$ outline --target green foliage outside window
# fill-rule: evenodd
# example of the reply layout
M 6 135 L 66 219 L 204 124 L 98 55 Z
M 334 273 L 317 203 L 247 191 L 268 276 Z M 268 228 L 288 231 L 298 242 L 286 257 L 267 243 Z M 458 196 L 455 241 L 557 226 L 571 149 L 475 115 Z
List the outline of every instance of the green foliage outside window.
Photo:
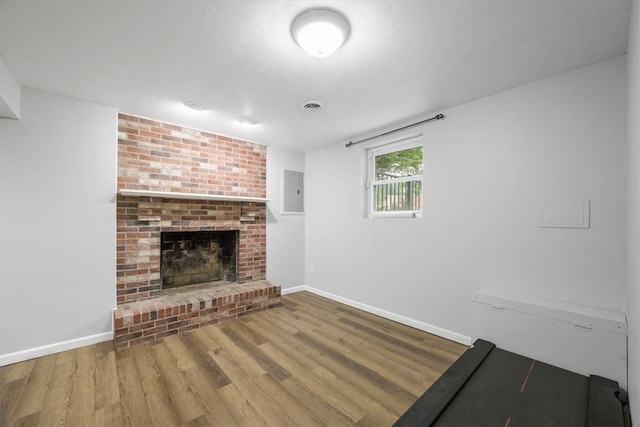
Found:
M 423 151 L 422 146 L 383 154 L 375 156 L 375 164 L 374 207 L 374 211 L 412 211 L 421 209 L 422 191 L 423 157 Z M 416 177 L 407 181 L 408 177 Z
M 376 179 L 380 180 L 398 177 L 402 177 L 422 175 L 423 171 L 423 150 L 421 146 L 399 151 L 393 152 L 376 156 L 375 164 L 376 170 Z

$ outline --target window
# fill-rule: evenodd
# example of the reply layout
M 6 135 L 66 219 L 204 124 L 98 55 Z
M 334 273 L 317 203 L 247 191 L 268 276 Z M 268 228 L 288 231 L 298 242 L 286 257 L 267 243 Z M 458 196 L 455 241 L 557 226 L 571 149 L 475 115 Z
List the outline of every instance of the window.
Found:
M 410 216 L 415 217 L 417 213 L 422 211 L 422 200 L 423 150 L 421 137 L 416 137 L 404 141 L 370 149 L 368 153 L 368 174 L 367 187 L 369 203 L 369 217 L 400 216 Z

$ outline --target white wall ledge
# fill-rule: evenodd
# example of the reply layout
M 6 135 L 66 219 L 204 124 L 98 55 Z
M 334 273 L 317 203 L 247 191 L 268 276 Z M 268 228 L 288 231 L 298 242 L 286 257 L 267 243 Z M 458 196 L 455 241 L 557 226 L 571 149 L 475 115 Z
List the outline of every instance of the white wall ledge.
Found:
M 573 324 L 575 326 L 588 326 L 588 329 L 594 328 L 627 336 L 627 321 L 624 313 L 601 308 L 570 303 L 548 299 L 493 290 L 480 289 L 473 292 L 473 302 L 486 305 L 497 310 L 510 310 Z
M 230 196 L 193 193 L 171 192 L 161 191 L 141 190 L 121 189 L 117 191 L 119 195 L 127 197 L 153 197 L 169 199 L 203 200 L 218 201 L 250 202 L 265 203 L 271 201 L 267 198 L 263 198 L 239 196 Z

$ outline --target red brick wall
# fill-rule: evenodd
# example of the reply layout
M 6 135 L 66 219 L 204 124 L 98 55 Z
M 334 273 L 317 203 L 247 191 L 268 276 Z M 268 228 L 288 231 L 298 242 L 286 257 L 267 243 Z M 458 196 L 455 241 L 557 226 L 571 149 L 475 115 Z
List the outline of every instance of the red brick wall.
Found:
M 120 114 L 118 148 L 118 189 L 132 189 L 235 196 L 266 197 L 266 147 L 248 142 L 132 116 Z M 266 207 L 264 203 L 204 201 L 117 196 L 117 304 L 144 299 L 157 295 L 160 289 L 160 233 L 164 231 L 239 230 L 238 282 L 264 279 L 266 270 Z

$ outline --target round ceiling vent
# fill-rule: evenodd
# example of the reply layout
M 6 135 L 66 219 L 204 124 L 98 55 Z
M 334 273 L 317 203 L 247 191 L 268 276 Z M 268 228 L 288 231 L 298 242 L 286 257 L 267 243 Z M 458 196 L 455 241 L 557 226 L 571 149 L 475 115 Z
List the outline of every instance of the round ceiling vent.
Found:
M 308 101 L 302 104 L 302 108 L 305 110 L 315 111 L 323 108 L 323 105 L 321 101 L 313 100 L 315 101 Z

